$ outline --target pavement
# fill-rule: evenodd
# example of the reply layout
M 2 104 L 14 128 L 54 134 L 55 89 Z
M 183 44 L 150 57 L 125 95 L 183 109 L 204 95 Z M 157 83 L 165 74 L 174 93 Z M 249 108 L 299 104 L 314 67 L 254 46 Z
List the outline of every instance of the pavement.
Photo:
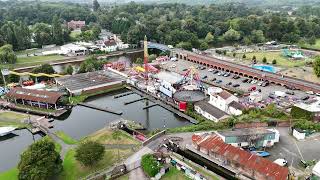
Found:
M 200 78 L 202 78 L 207 75 L 207 78 L 201 80 L 207 80 L 212 83 L 214 83 L 215 82 L 211 81 L 214 77 L 218 80 L 222 80 L 222 83 L 218 84 L 215 85 L 220 86 L 227 86 L 225 85 L 231 81 L 232 85 L 237 84 L 241 85 L 237 88 L 243 91 L 247 92 L 250 87 L 255 86 L 258 88 L 256 89 L 261 89 L 261 92 L 264 99 L 268 97 L 268 95 L 276 90 L 277 91 L 282 91 L 284 92 L 288 90 L 285 87 L 277 85 L 270 84 L 270 85 L 265 87 L 259 86 L 256 84 L 244 83 L 241 81 L 245 79 L 245 77 L 242 77 L 238 79 L 232 79 L 233 74 L 232 74 L 228 77 L 219 76 L 216 74 L 211 73 L 213 72 L 208 72 L 208 68 L 207 68 L 203 70 L 197 70 L 199 74 Z M 165 65 L 164 63 L 163 68 L 165 68 L 171 71 L 179 73 L 185 73 L 184 69 L 187 69 L 191 67 L 191 66 L 195 67 L 195 68 L 199 66 L 199 64 L 180 59 L 180 60 L 174 62 L 172 61 L 168 61 Z M 304 91 L 296 90 L 294 90 L 295 95 L 287 95 L 290 97 L 300 98 L 306 95 L 307 95 Z M 171 68 L 174 63 L 176 66 L 175 68 Z M 315 97 L 315 95 L 309 95 L 307 96 L 314 97 Z
M 139 168 L 133 170 L 129 172 L 129 180 L 149 180 L 149 179 L 145 174 L 142 169 L 142 168 L 139 167 Z

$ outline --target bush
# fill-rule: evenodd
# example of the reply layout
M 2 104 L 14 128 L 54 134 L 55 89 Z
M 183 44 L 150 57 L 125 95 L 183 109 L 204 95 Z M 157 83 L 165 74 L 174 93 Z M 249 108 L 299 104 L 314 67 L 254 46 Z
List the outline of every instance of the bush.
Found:
M 236 57 L 236 53 L 234 51 L 233 56 L 234 57 Z
M 103 159 L 105 150 L 105 147 L 99 143 L 97 142 L 90 141 L 86 141 L 78 146 L 76 150 L 75 158 L 81 163 L 86 166 L 91 166 Z
M 146 174 L 150 177 L 153 177 L 160 171 L 161 167 L 159 163 L 160 162 L 157 162 L 156 158 L 151 154 L 147 154 L 142 156 L 141 164 L 142 168 Z
M 253 55 L 252 60 L 256 60 L 256 56 L 254 56 Z
M 311 112 L 307 111 L 295 106 L 294 105 L 291 109 L 291 113 L 290 111 L 292 117 L 296 119 L 301 119 L 312 120 L 313 118 L 313 114 Z
M 277 62 L 275 58 L 272 62 L 272 64 L 277 64 Z
M 244 60 L 246 57 L 246 55 L 244 53 L 242 57 Z
M 267 63 L 267 58 L 265 57 L 263 57 L 262 61 L 263 63 Z

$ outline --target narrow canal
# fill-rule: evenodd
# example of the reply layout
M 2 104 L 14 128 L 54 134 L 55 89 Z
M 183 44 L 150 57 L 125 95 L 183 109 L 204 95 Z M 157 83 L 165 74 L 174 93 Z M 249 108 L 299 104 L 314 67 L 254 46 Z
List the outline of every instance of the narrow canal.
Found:
M 106 107 L 116 111 L 122 111 L 123 115 L 119 116 L 112 114 L 80 106 L 74 107 L 71 112 L 58 119 L 53 122 L 54 125 L 53 132 L 58 131 L 63 131 L 67 134 L 76 139 L 80 139 L 106 126 L 111 122 L 120 118 L 132 120 L 142 124 L 146 129 L 146 131 L 151 131 L 157 129 L 170 128 L 188 125 L 191 123 L 177 116 L 171 112 L 159 106 L 155 106 L 146 110 L 142 109 L 147 105 L 145 100 L 126 105 L 124 103 L 141 98 L 138 94 L 133 94 L 116 99 L 113 96 L 127 91 L 123 90 L 120 91 L 90 98 L 85 102 L 97 106 Z M 33 142 L 32 135 L 26 130 L 18 130 L 13 133 L 18 136 L 11 137 L 4 139 L 0 139 L 0 172 L 7 170 L 16 166 L 24 149 Z M 35 135 L 36 139 L 42 138 L 39 135 Z M 150 106 L 153 102 L 148 102 Z

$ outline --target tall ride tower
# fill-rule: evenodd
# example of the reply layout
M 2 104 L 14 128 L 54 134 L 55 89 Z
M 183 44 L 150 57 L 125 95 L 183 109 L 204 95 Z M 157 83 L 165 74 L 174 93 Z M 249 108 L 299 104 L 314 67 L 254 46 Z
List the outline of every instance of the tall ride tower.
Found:
M 145 34 L 144 41 L 144 62 L 145 76 L 146 81 L 148 81 L 148 44 L 146 35 Z

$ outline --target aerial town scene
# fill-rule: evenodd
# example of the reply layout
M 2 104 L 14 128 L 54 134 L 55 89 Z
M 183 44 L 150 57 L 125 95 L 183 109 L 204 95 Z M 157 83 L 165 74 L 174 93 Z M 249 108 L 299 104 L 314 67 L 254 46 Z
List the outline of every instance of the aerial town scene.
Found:
M 320 0 L 165 0 L 0 0 L 0 180 L 197 180 L 320 180 Z

